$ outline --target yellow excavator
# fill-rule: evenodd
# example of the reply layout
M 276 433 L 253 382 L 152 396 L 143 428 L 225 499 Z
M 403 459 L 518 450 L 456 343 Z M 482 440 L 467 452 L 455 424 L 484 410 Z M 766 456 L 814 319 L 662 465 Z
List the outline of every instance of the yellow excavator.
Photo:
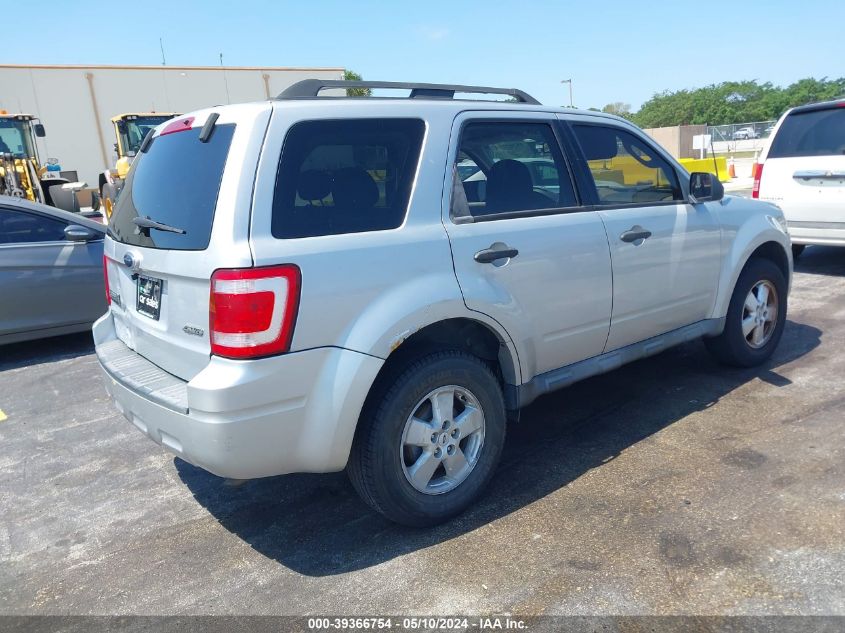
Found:
M 60 167 L 55 159 L 50 159 L 43 165 L 40 159 L 35 138 L 45 137 L 45 128 L 35 116 L 27 114 L 10 114 L 4 110 L 0 110 L 0 195 L 18 197 L 70 210 L 78 211 L 78 204 L 75 199 L 76 184 L 60 176 Z M 70 185 L 64 190 L 61 185 Z
M 108 220 L 111 216 L 117 197 L 123 187 L 128 172 L 131 164 L 147 134 L 158 125 L 178 115 L 174 113 L 126 113 L 115 116 L 110 120 L 114 127 L 116 139 L 114 150 L 116 157 L 115 167 L 100 174 L 98 188 L 100 195 L 101 208 Z

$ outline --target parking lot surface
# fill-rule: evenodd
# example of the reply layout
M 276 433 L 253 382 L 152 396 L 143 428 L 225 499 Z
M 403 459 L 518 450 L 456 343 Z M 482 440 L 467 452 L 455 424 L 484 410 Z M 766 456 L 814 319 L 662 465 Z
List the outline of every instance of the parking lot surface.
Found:
M 798 263 L 784 338 L 772 361 L 760 368 L 741 371 L 717 365 L 697 341 L 542 398 L 524 412 L 520 424 L 511 426 L 502 465 L 484 499 L 460 518 L 433 530 L 411 530 L 388 523 L 359 502 L 344 474 L 286 476 L 246 482 L 225 481 L 181 461 L 146 439 L 115 410 L 105 394 L 88 334 L 0 348 L 0 484 L 0 614 L 429 614 L 510 612 L 524 614 L 845 614 L 845 251 L 812 246 Z

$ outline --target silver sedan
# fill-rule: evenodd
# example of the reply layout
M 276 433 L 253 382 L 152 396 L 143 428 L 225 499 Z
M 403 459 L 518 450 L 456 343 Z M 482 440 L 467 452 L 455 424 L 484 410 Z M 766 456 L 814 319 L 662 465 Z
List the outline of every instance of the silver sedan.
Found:
M 0 345 L 10 343 L 88 330 L 94 321 L 105 312 L 107 308 L 102 265 L 104 226 L 82 215 L 15 198 L 0 196 Z

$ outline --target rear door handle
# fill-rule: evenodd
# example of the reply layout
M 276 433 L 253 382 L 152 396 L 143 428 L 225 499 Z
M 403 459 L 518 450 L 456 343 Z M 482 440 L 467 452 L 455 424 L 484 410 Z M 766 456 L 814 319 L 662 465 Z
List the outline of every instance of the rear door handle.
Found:
M 515 258 L 518 254 L 518 250 L 501 243 L 495 243 L 488 248 L 478 251 L 474 256 L 474 260 L 479 263 L 492 263 L 498 260 L 506 258 Z
M 652 236 L 652 232 L 638 225 L 636 225 L 627 231 L 621 234 L 620 239 L 625 242 L 631 243 L 645 240 Z

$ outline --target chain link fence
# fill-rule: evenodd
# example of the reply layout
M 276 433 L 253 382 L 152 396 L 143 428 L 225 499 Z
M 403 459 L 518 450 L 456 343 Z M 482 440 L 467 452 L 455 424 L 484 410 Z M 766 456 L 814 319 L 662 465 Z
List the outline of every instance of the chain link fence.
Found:
M 711 135 L 712 142 L 745 140 L 756 139 L 765 139 L 770 135 L 777 120 L 771 120 L 769 121 L 753 122 L 734 124 L 715 126 L 708 126 L 707 133 Z

